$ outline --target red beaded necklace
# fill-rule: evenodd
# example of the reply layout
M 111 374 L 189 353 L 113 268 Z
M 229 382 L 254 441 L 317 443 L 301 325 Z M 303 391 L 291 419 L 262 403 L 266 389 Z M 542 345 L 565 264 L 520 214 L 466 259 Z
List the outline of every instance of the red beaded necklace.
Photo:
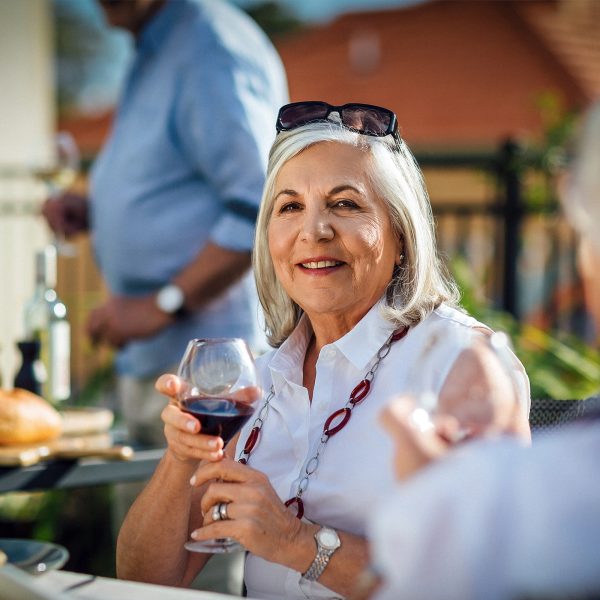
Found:
M 375 374 L 381 362 L 388 354 L 393 343 L 404 338 L 409 331 L 409 327 L 404 327 L 393 332 L 378 351 L 375 362 L 364 377 L 352 391 L 345 406 L 333 412 L 325 421 L 319 445 L 315 454 L 306 464 L 304 475 L 298 485 L 295 495 L 284 503 L 286 507 L 296 504 L 296 515 L 299 520 L 304 516 L 304 507 L 302 496 L 307 489 L 310 477 L 316 472 L 319 464 L 319 459 L 329 439 L 343 429 L 351 418 L 353 409 L 369 394 Z M 238 463 L 247 464 L 251 454 L 258 443 L 262 427 L 268 415 L 270 402 L 275 394 L 273 386 L 271 386 L 269 393 L 257 414 L 243 448 L 238 457 Z

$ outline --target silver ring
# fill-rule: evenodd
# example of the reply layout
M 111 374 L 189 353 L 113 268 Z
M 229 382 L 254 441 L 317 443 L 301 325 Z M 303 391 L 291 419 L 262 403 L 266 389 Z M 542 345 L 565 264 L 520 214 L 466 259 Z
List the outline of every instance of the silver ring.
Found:
M 212 507 L 212 511 L 211 515 L 213 521 L 217 521 L 221 520 L 220 505 L 221 504 L 217 504 Z
M 227 511 L 228 503 L 223 502 L 218 505 L 219 514 L 220 516 L 220 520 L 229 520 L 229 517 Z

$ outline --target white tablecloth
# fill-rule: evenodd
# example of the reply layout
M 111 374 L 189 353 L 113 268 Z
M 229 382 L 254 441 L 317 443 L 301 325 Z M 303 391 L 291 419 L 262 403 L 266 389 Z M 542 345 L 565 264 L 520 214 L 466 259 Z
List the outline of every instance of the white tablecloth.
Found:
M 6 596 L 0 590 L 0 598 L 13 597 L 22 599 L 29 598 L 45 598 L 52 600 L 56 594 L 56 599 L 105 600 L 228 600 L 242 599 L 241 597 L 226 595 L 210 592 L 139 583 L 99 577 L 65 571 L 52 571 L 37 577 L 18 577 L 20 581 L 25 587 L 22 592 L 17 595 Z M 27 588 L 31 588 L 32 595 L 27 593 Z

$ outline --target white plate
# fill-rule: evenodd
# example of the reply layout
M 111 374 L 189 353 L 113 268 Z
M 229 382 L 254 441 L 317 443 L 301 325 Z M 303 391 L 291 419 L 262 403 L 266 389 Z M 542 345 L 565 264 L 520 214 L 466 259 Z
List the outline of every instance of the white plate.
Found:
M 6 538 L 0 538 L 0 550 L 6 554 L 9 563 L 31 574 L 40 574 L 53 569 L 58 569 L 66 563 L 69 557 L 68 551 L 62 546 L 52 543 L 33 540 Z

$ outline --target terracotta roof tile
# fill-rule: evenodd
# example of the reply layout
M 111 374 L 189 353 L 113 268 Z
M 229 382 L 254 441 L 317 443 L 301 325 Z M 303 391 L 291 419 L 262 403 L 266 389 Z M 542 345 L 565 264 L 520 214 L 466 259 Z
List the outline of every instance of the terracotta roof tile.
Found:
M 322 99 L 335 103 L 361 101 L 388 106 L 398 114 L 403 136 L 413 145 L 430 147 L 490 147 L 508 136 L 539 137 L 543 124 L 538 103 L 541 94 L 549 91 L 561 98 L 567 108 L 581 108 L 600 95 L 600 0 L 455 0 L 451 1 L 435 0 L 408 7 L 346 14 L 327 25 L 313 27 L 281 40 L 277 44 L 287 70 L 292 100 Z M 112 117 L 106 114 L 92 119 L 68 120 L 60 125 L 73 132 L 85 155 L 99 149 L 107 133 Z
M 331 23 L 280 41 L 278 46 L 288 73 L 291 95 L 294 100 L 319 98 L 336 103 L 358 100 L 388 106 L 397 112 L 406 139 L 413 144 L 431 146 L 488 146 L 509 135 L 533 137 L 539 135 L 543 125 L 537 103 L 542 93 L 551 91 L 562 99 L 567 107 L 576 108 L 586 105 L 592 97 L 588 84 L 573 67 L 558 60 L 555 50 L 548 47 L 549 43 L 509 1 L 455 1 L 435 1 L 398 9 L 344 15 Z M 600 72 L 600 60 L 591 61 L 590 72 Z M 371 56 L 361 62 L 356 46 Z M 555 4 L 550 0 L 541 0 L 540 4 Z
M 579 79 L 591 98 L 600 98 L 600 3 L 596 0 L 564 0 L 560 2 L 525 2 L 515 3 L 515 7 L 523 18 L 544 40 L 548 47 L 573 75 Z

